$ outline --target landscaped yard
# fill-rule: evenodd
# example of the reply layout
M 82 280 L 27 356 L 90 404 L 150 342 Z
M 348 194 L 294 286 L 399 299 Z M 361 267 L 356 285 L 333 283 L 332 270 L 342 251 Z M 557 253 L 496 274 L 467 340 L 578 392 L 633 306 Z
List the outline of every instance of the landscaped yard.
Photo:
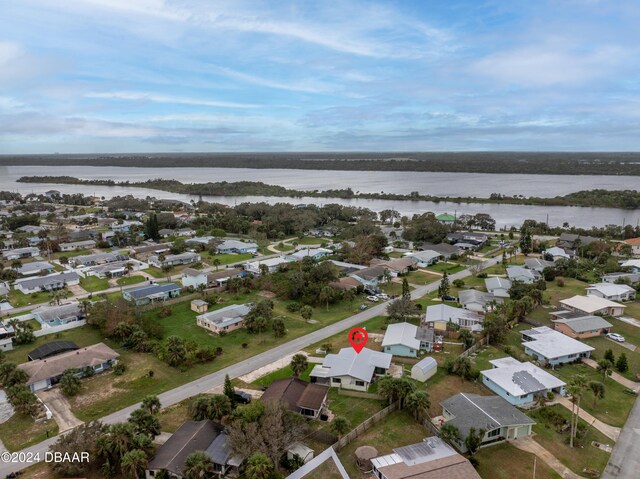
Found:
M 323 243 L 331 242 L 331 239 L 327 238 L 309 237 L 304 237 L 300 238 L 295 238 L 288 242 L 292 244 L 295 243 L 299 245 L 319 245 Z
M 38 304 L 50 301 L 50 296 L 48 292 L 40 292 L 28 294 L 26 295 L 19 291 L 13 289 L 9 291 L 7 299 L 11 305 L 15 308 L 26 306 L 32 304 Z
M 533 472 L 535 456 L 532 454 L 521 450 L 508 443 L 504 443 L 480 449 L 474 456 L 479 463 L 477 471 L 483 479 L 512 479 L 529 478 L 533 477 Z M 537 458 L 535 469 L 535 479 L 559 479 L 562 477 L 541 460 Z
M 346 418 L 350 423 L 352 428 L 356 427 L 374 414 L 388 405 L 385 401 L 374 399 L 353 397 L 339 394 L 338 388 L 330 388 L 328 395 L 328 408 L 337 416 Z M 330 423 L 321 421 L 317 421 L 312 424 L 319 429 L 325 430 L 330 433 Z
M 9 451 L 18 451 L 58 434 L 58 427 L 55 420 L 51 419 L 36 423 L 30 416 L 26 416 L 19 414 L 15 414 L 10 418 L 0 425 L 0 439 Z
M 109 288 L 109 283 L 107 278 L 100 278 L 96 276 L 88 276 L 80 279 L 80 286 L 88 292 L 95 292 L 104 290 Z
M 279 251 L 284 252 L 293 250 L 295 247 L 292 245 L 288 243 L 284 243 L 282 242 L 275 245 L 273 246 Z
M 590 442 L 595 441 L 604 444 L 614 445 L 611 440 L 592 427 L 588 427 L 584 448 L 578 447 L 571 448 L 568 443 L 569 432 L 558 433 L 553 424 L 548 424 L 548 420 L 541 415 L 539 410 L 527 412 L 528 416 L 538 423 L 532 427 L 535 433 L 533 438 L 544 447 L 551 452 L 566 466 L 578 474 L 587 476 L 582 472 L 586 468 L 593 469 L 599 473 L 603 471 L 608 461 L 610 454 L 592 446 Z M 570 411 L 559 405 L 550 407 L 569 420 L 570 416 Z M 581 419 L 581 423 L 587 425 Z
M 412 271 L 404 276 L 410 284 L 421 285 L 432 283 L 436 281 L 440 281 L 442 276 L 435 274 L 431 274 L 421 271 Z
M 293 377 L 293 372 L 290 366 L 285 367 L 280 369 L 272 372 L 262 377 L 255 380 L 251 384 L 259 388 L 269 386 L 273 382 L 277 380 Z M 309 376 L 311 372 L 315 365 L 314 363 L 309 363 L 306 370 L 301 374 L 299 378 L 305 381 L 309 381 Z
M 429 413 L 431 417 L 442 415 L 442 406 L 439 404 L 450 397 L 462 392 L 467 393 L 472 393 L 482 395 L 490 395 L 494 394 L 480 382 L 475 382 L 463 380 L 458 376 L 448 375 L 443 368 L 439 368 L 437 374 L 427 381 L 427 391 L 429 395 L 431 405 Z
M 121 286 L 127 286 L 144 282 L 147 279 L 143 276 L 137 275 L 133 275 L 129 276 L 124 276 L 116 280 L 116 283 Z
M 213 266 L 216 259 L 219 260 L 219 265 L 225 265 L 227 264 L 244 262 L 251 259 L 252 257 L 251 253 L 237 254 L 219 254 L 211 255 L 207 250 L 201 253 L 202 260 L 209 264 Z
M 158 268 L 154 267 L 150 267 L 146 269 L 145 268 L 145 272 L 152 276 L 156 278 L 166 278 L 167 274 L 166 274 Z M 168 273 L 170 275 L 175 274 L 175 273 L 172 269 L 172 271 Z
M 612 350 L 617 360 L 621 353 L 625 353 L 627 357 L 629 369 L 626 373 L 619 373 L 629 379 L 635 380 L 635 375 L 640 373 L 640 353 L 638 350 L 634 351 L 630 351 L 619 344 L 604 337 L 600 336 L 600 337 L 585 339 L 583 342 L 595 348 L 595 351 L 591 353 L 594 360 L 599 360 L 604 358 L 605 351 L 608 349 Z
M 449 274 L 458 273 L 456 272 L 463 271 L 464 267 L 457 263 L 438 262 L 438 263 L 428 267 L 428 270 L 440 273 L 444 273 L 445 271 Z

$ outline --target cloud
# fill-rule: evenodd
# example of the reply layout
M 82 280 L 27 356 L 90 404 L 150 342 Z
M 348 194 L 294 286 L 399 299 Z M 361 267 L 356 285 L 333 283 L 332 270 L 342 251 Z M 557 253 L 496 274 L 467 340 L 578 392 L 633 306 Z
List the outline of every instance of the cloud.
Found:
M 261 105 L 224 101 L 209 100 L 205 99 L 180 97 L 169 95 L 130 91 L 116 91 L 112 92 L 89 92 L 84 95 L 87 98 L 109 99 L 116 100 L 146 102 L 167 103 L 198 106 L 232 108 L 256 108 Z

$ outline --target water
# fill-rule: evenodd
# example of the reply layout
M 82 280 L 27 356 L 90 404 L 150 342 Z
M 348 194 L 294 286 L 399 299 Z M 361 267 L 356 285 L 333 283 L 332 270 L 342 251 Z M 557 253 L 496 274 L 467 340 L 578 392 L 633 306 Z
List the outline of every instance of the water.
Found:
M 493 192 L 509 195 L 552 197 L 586 189 L 637 189 L 640 181 L 637 177 L 613 176 L 518 175 L 455 173 L 401 172 L 353 172 L 316 170 L 204 168 L 159 168 L 67 166 L 48 168 L 37 166 L 0 166 L 0 190 L 42 193 L 53 188 L 64 193 L 80 193 L 108 197 L 128 194 L 142 198 L 149 196 L 186 201 L 197 200 L 197 196 L 172 193 L 142 188 L 20 183 L 15 181 L 22 176 L 49 175 L 65 175 L 88 179 L 112 179 L 116 181 L 143 181 L 157 177 L 175 179 L 186 183 L 214 181 L 260 181 L 299 190 L 316 190 L 351 188 L 355 191 L 366 192 L 408 193 L 412 191 L 439 196 L 468 196 L 487 197 Z M 640 221 L 640 210 L 554 206 L 550 207 L 521 205 L 414 201 L 315 198 L 311 197 L 291 198 L 252 196 L 234 197 L 208 196 L 204 200 L 230 205 L 246 202 L 264 201 L 270 204 L 281 202 L 293 204 L 308 203 L 320 205 L 330 203 L 365 207 L 375 211 L 394 209 L 408 216 L 425 212 L 466 214 L 487 213 L 495 219 L 498 227 L 518 226 L 526 219 L 548 221 L 551 226 L 560 226 L 567 221 L 571 226 L 587 227 L 614 224 L 635 224 Z

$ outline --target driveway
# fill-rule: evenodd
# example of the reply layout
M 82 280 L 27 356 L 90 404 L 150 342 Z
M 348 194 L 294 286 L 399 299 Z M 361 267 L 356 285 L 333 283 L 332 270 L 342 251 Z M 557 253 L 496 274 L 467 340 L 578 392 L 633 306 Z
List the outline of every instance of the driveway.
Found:
M 640 402 L 636 399 L 635 404 L 620 435 L 618 440 L 615 445 L 611 456 L 603 474 L 600 479 L 638 479 L 638 471 L 640 471 Z
M 526 437 L 508 441 L 512 445 L 521 450 L 531 453 L 535 455 L 558 473 L 563 479 L 586 479 L 571 470 L 560 462 L 554 455 L 530 437 Z
M 632 325 L 640 328 L 640 321 L 631 317 L 621 316 L 616 319 L 618 319 L 622 321 Z
M 637 347 L 637 346 L 630 343 L 626 341 L 622 342 L 616 341 L 612 339 L 605 336 L 606 339 L 627 349 L 631 351 L 635 351 Z
M 53 417 L 58 425 L 60 433 L 73 428 L 83 423 L 72 413 L 68 402 L 59 388 L 53 388 L 49 390 L 39 391 L 36 394 L 46 405 L 52 413 Z
M 640 393 L 640 383 L 635 382 L 628 379 L 613 370 L 611 376 L 612 379 L 625 387 L 634 391 L 637 393 Z M 598 365 L 596 361 L 592 359 L 588 358 L 583 358 L 582 361 L 589 366 L 597 370 Z
M 621 428 L 612 426 L 599 420 L 586 411 L 580 408 L 578 414 L 578 416 L 590 425 L 614 441 L 617 441 L 621 432 Z M 553 403 L 559 403 L 570 411 L 571 411 L 573 404 L 570 400 L 562 396 L 557 396 Z

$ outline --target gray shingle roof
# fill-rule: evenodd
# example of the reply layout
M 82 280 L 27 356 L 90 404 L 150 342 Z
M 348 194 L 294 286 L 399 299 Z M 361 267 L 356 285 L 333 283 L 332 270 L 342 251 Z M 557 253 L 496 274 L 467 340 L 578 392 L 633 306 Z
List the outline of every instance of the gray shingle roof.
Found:
M 139 288 L 131 289 L 127 290 L 127 292 L 132 298 L 137 299 L 145 298 L 156 294 L 168 292 L 181 289 L 178 285 L 174 283 L 167 283 L 169 284 L 154 285 L 144 286 Z

